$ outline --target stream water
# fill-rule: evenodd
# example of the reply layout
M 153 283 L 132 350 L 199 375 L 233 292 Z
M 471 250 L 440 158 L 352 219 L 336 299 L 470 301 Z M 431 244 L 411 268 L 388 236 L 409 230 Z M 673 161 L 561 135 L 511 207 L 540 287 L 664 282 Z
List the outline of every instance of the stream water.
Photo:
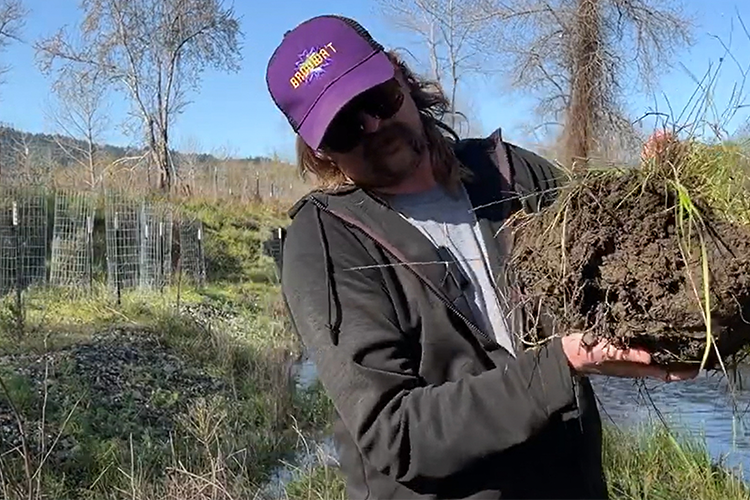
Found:
M 704 438 L 709 452 L 714 459 L 725 458 L 725 465 L 743 471 L 747 481 L 750 467 L 750 367 L 742 366 L 737 369 L 738 380 L 717 373 L 709 375 L 703 374 L 693 380 L 678 383 L 664 384 L 657 381 L 641 381 L 604 377 L 592 378 L 603 420 L 620 425 L 625 425 L 663 418 L 671 428 Z
M 724 375 L 714 374 L 710 375 L 702 374 L 694 380 L 678 383 L 664 384 L 657 381 L 640 381 L 596 376 L 591 379 L 597 396 L 602 419 L 618 426 L 626 426 L 663 418 L 672 429 L 686 431 L 704 439 L 711 456 L 716 460 L 724 458 L 724 464 L 741 472 L 750 470 L 750 381 L 750 367 L 745 366 L 738 368 L 739 381 L 744 381 L 744 388 L 740 382 L 730 382 Z M 294 466 L 279 467 L 266 491 L 273 498 L 283 498 L 283 486 L 293 478 L 295 467 L 305 470 L 316 463 L 336 464 L 335 448 L 330 437 L 308 444 L 308 449 L 299 454 L 293 461 Z M 296 375 L 298 387 L 310 387 L 316 380 L 315 366 L 308 360 L 304 360 L 297 368 Z

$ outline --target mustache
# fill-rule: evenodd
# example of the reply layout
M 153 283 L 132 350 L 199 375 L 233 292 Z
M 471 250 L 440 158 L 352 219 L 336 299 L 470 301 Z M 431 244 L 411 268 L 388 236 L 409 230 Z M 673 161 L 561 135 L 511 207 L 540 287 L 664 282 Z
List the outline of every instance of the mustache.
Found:
M 426 140 L 407 125 L 399 122 L 395 122 L 387 125 L 373 133 L 368 135 L 363 143 L 365 156 L 369 158 L 375 155 L 379 155 L 381 151 L 393 142 L 404 141 L 417 153 L 421 153 L 427 145 Z

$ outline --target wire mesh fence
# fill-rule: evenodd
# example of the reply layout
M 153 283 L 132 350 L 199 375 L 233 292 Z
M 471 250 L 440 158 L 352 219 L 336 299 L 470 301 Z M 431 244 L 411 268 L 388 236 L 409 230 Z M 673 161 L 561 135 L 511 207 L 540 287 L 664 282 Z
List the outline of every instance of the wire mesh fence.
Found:
M 19 246 L 19 240 L 17 236 L 17 205 L 12 196 L 8 196 L 8 192 L 4 190 L 0 194 L 0 293 L 4 295 L 18 287 L 17 278 L 20 274 L 18 271 L 18 265 L 19 261 L 17 258 Z
M 50 284 L 54 286 L 79 287 L 91 289 L 93 285 L 93 237 L 95 202 L 91 197 L 84 194 L 72 192 L 58 192 L 55 197 L 54 219 L 50 268 Z
M 42 285 L 46 282 L 47 274 L 48 226 L 47 193 L 44 188 L 38 187 L 16 191 L 15 198 L 18 214 L 19 257 L 21 261 L 19 268 L 21 273 L 20 282 L 23 288 L 35 285 Z
M 174 205 L 126 195 L 118 191 L 106 191 L 101 195 L 89 192 L 8 187 L 0 187 L 0 297 L 14 291 L 20 292 L 32 286 L 63 287 L 80 292 L 92 291 L 99 280 L 118 294 L 127 289 L 161 290 L 174 282 L 175 263 L 179 263 L 182 274 L 198 285 L 206 284 L 206 268 L 204 250 L 204 231 L 200 221 L 187 217 Z
M 139 204 L 134 200 L 119 192 L 109 191 L 105 197 L 106 245 L 107 252 L 108 284 L 119 293 L 123 290 L 137 287 L 139 283 L 140 245 L 139 239 L 140 233 L 140 223 Z
M 286 228 L 276 228 L 269 239 L 265 240 L 262 246 L 263 253 L 269 256 L 274 260 L 275 266 L 275 271 L 277 280 L 281 280 L 281 275 L 283 259 L 283 247 L 286 234 Z
M 203 227 L 201 221 L 193 219 L 180 220 L 179 232 L 180 242 L 179 248 L 180 254 L 180 262 L 182 275 L 188 278 L 198 285 L 204 284 L 206 275 L 205 270 L 205 264 L 203 238 Z
M 5 187 L 0 191 L 0 260 L 0 293 L 5 293 L 12 289 L 25 289 L 29 286 L 46 283 L 47 244 L 48 240 L 47 202 L 45 189 L 36 187 L 23 188 Z
M 172 274 L 171 263 L 173 222 L 172 209 L 166 205 L 143 202 L 140 213 L 140 238 L 139 287 L 146 289 L 161 289 L 169 283 Z

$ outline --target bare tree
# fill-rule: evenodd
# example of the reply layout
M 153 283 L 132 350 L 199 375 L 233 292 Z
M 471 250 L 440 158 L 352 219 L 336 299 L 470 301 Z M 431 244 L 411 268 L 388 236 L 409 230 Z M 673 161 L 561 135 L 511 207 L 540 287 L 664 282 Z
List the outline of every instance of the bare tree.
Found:
M 12 160 L 13 169 L 8 178 L 19 184 L 32 184 L 40 181 L 41 175 L 38 163 L 40 150 L 41 148 L 39 144 L 34 145 L 32 135 L 28 133 L 21 132 L 16 134 L 12 135 L 8 145 Z
M 671 64 L 676 49 L 691 42 L 692 25 L 688 16 L 681 7 L 668 1 L 644 0 L 484 0 L 483 10 L 487 19 L 494 19 L 495 36 L 487 41 L 507 66 L 511 86 L 535 95 L 538 99 L 537 113 L 545 124 L 563 125 L 564 160 L 569 164 L 578 161 L 584 163 L 594 151 L 603 149 L 614 142 L 626 140 L 634 131 L 625 111 L 624 98 L 628 92 L 649 90 L 656 81 L 654 77 Z
M 481 15 L 479 0 L 378 0 L 382 12 L 390 24 L 401 30 L 417 36 L 422 44 L 428 58 L 430 77 L 442 87 L 451 101 L 451 111 L 448 124 L 454 129 L 459 121 L 456 104 L 460 85 L 469 74 L 481 71 L 488 71 L 488 64 L 490 60 L 484 40 L 492 26 L 492 17 Z
M 456 95 L 454 103 L 456 109 L 455 118 L 452 124 L 452 127 L 458 136 L 462 138 L 476 137 L 486 134 L 482 123 L 479 116 L 480 114 L 481 100 L 477 100 L 470 92 L 461 92 Z M 497 128 L 498 124 L 490 124 L 491 129 Z
M 25 18 L 28 12 L 24 7 L 21 0 L 0 0 L 0 52 L 13 40 L 19 41 L 20 32 L 23 27 Z M 8 71 L 8 67 L 0 65 L 0 83 L 2 83 L 2 77 Z
M 109 124 L 106 106 L 107 87 L 104 75 L 97 66 L 83 66 L 67 65 L 61 69 L 53 85 L 53 89 L 57 98 L 57 103 L 50 111 L 49 116 L 64 135 L 77 141 L 68 140 L 55 136 L 55 140 L 60 150 L 87 173 L 87 183 L 92 189 L 97 187 L 102 179 L 102 160 L 97 146 Z
M 170 126 L 188 104 L 188 91 L 198 89 L 203 71 L 209 67 L 230 71 L 239 69 L 241 30 L 233 9 L 225 7 L 221 0 L 81 0 L 84 16 L 77 38 L 63 29 L 56 34 L 37 43 L 41 69 L 47 73 L 56 69 L 57 65 L 95 68 L 103 74 L 103 79 L 128 95 L 132 105 L 132 116 L 138 121 L 142 139 L 149 152 L 152 162 L 160 171 L 160 189 L 170 192 L 175 180 L 175 169 L 170 150 Z
M 176 172 L 181 185 L 181 190 L 184 195 L 190 195 L 194 192 L 198 170 L 200 165 L 202 146 L 199 137 L 190 136 L 184 140 L 180 152 L 177 156 L 179 160 L 179 164 Z

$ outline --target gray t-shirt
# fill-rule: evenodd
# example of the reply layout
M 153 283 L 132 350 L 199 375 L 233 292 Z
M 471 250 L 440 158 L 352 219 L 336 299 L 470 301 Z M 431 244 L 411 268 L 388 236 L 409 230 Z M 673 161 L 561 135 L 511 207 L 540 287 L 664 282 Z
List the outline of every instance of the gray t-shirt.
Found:
M 459 198 L 452 197 L 445 188 L 439 185 L 429 191 L 404 195 L 393 195 L 386 198 L 392 207 L 417 228 L 438 247 L 443 246 L 452 252 L 471 284 L 466 291 L 468 301 L 484 330 L 493 333 L 498 343 L 515 356 L 515 354 L 505 320 L 499 304 L 496 287 L 488 264 L 486 246 L 467 194 L 462 186 Z

